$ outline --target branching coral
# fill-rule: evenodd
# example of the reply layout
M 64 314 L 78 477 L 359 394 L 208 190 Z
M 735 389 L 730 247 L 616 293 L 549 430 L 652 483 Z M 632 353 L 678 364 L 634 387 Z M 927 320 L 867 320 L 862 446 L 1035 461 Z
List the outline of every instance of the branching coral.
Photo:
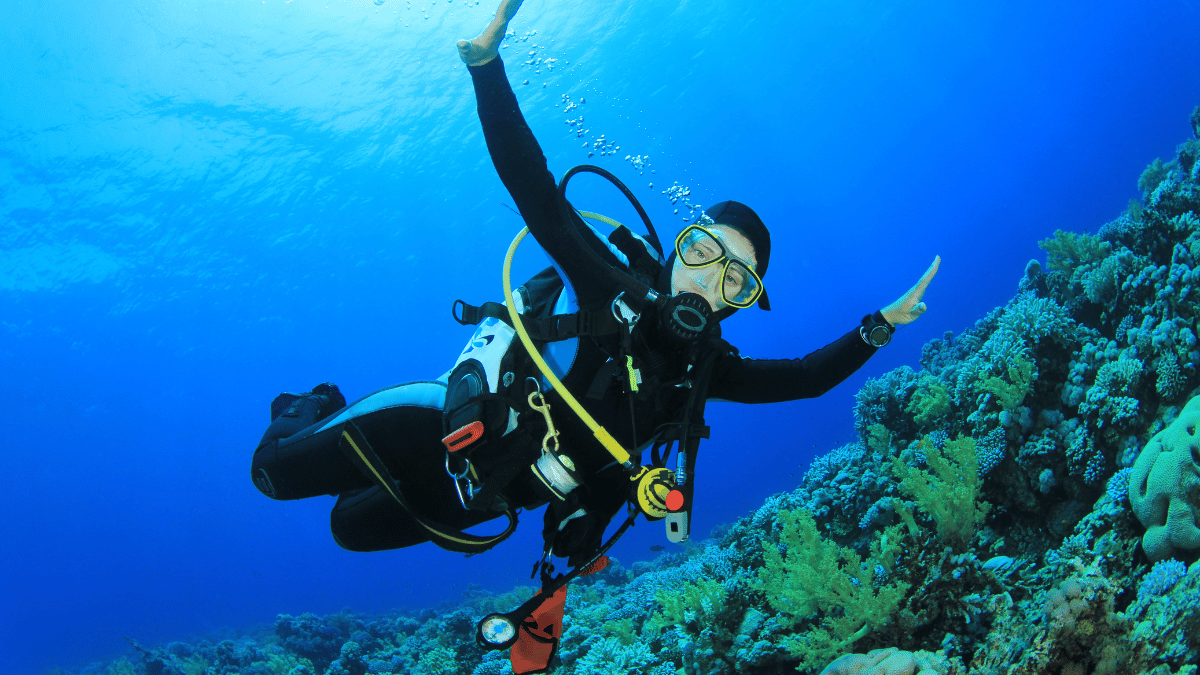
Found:
M 937 377 L 926 374 L 920 378 L 905 411 L 912 415 L 913 423 L 919 428 L 927 427 L 940 419 L 951 411 L 950 393 Z
M 659 588 L 655 593 L 655 597 L 662 609 L 652 615 L 646 623 L 645 631 L 653 633 L 661 629 L 677 625 L 682 626 L 695 622 L 705 623 L 713 618 L 724 604 L 727 592 L 722 584 L 712 579 L 702 577 L 693 581 L 684 582 L 680 587 Z
M 811 514 L 802 510 L 782 512 L 779 517 L 783 524 L 782 542 L 785 552 L 769 547 L 764 550 L 764 566 L 759 572 L 755 587 L 765 594 L 772 607 L 797 623 L 809 618 L 819 618 L 819 622 L 807 631 L 786 637 L 782 644 L 794 656 L 800 658 L 800 669 L 821 667 L 870 632 L 887 624 L 905 596 L 908 586 L 899 582 L 888 585 L 876 584 L 877 566 L 886 574 L 891 573 L 900 544 L 900 528 L 896 526 L 888 529 L 876 543 L 871 559 L 864 560 L 853 551 L 821 537 Z
M 905 493 L 914 497 L 917 504 L 931 516 L 937 526 L 938 535 L 941 540 L 960 550 L 964 550 L 983 521 L 990 507 L 978 499 L 982 483 L 978 470 L 975 441 L 968 436 L 945 442 L 941 450 L 924 438 L 917 447 L 925 453 L 927 463 L 932 473 L 910 466 L 899 458 L 893 458 L 893 468 Z
M 1111 244 L 1091 235 L 1056 230 L 1052 238 L 1038 243 L 1047 253 L 1047 265 L 1050 270 L 1069 274 L 1077 267 L 1099 261 L 1111 253 Z
M 1012 359 L 1007 367 L 1007 378 L 993 377 L 988 377 L 980 382 L 979 388 L 995 396 L 1002 409 L 1006 411 L 1011 411 L 1020 406 L 1031 389 L 1036 375 L 1033 360 L 1023 355 L 1019 355 Z
M 625 644 L 615 638 L 603 638 L 592 644 L 586 655 L 576 661 L 574 671 L 578 675 L 606 675 L 610 673 L 622 673 L 635 672 L 654 661 L 654 656 L 647 644 L 640 642 Z

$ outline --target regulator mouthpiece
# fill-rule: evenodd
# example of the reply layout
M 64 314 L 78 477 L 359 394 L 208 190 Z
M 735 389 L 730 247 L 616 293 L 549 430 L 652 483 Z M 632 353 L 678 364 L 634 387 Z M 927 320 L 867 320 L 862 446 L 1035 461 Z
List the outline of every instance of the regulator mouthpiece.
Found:
M 678 341 L 693 342 L 705 337 L 711 330 L 714 323 L 713 313 L 707 301 L 702 296 L 692 293 L 682 293 L 678 295 L 668 297 L 660 310 L 660 323 L 666 330 L 668 336 Z

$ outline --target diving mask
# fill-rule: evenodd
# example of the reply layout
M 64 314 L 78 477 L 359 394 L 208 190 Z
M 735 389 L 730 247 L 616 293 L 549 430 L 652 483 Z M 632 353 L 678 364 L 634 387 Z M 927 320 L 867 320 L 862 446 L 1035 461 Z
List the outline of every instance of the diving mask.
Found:
M 721 292 L 723 301 L 733 307 L 741 309 L 750 307 L 758 300 L 763 291 L 763 284 L 761 279 L 749 264 L 731 255 L 721 241 L 718 235 L 700 225 L 694 224 L 684 229 L 677 238 L 675 244 L 676 252 L 681 263 L 686 267 L 694 269 L 720 265 Z

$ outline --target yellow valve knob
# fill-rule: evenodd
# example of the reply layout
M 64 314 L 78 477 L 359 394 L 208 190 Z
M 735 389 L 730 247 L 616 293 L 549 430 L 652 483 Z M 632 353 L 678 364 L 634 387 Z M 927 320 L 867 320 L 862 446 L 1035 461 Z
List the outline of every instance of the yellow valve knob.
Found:
M 665 517 L 668 513 L 666 502 L 667 497 L 676 486 L 673 472 L 665 468 L 649 469 L 644 467 L 630 479 L 635 483 L 634 490 L 635 500 L 640 510 L 650 519 L 660 519 Z

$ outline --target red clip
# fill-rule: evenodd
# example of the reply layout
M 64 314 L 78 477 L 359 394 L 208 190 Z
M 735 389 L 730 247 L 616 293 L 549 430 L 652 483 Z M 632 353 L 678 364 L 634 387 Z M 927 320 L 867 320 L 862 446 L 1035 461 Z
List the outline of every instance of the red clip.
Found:
M 450 453 L 456 452 L 470 445 L 483 437 L 484 431 L 484 425 L 479 421 L 475 421 L 456 430 L 441 440 Z

